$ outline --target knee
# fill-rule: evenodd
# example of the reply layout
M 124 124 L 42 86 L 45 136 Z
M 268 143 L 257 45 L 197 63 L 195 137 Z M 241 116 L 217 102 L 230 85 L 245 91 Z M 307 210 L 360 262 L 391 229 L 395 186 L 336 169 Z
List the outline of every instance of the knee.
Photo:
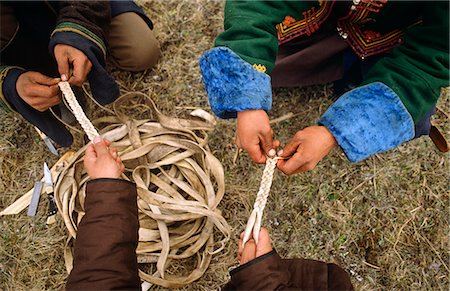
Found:
M 154 67 L 160 56 L 160 52 L 159 43 L 156 39 L 153 32 L 141 17 L 135 13 L 130 12 L 121 14 L 113 18 L 111 23 L 110 38 L 109 40 L 110 52 L 113 61 L 119 68 L 130 71 L 140 71 Z

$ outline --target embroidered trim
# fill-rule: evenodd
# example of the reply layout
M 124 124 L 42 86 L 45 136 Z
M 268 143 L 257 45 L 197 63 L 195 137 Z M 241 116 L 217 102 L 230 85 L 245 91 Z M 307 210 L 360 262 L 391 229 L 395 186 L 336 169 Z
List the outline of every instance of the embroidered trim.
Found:
M 55 30 L 52 32 L 51 37 L 56 33 L 59 32 L 73 32 L 79 34 L 95 43 L 102 51 L 105 58 L 106 58 L 106 46 L 102 39 L 86 28 L 82 26 L 75 23 L 69 22 L 63 22 L 56 26 Z
M 264 73 L 267 71 L 266 66 L 265 66 L 261 64 L 253 64 L 252 66 L 258 71 Z
M 10 112 L 14 110 L 12 109 L 11 105 L 8 102 L 3 94 L 3 82 L 7 75 L 10 70 L 15 68 L 19 69 L 23 69 L 17 66 L 0 66 L 0 105 L 6 112 Z
M 353 4 L 351 10 L 345 17 L 341 18 L 337 21 L 338 26 L 337 28 L 338 32 L 341 36 L 361 59 L 384 52 L 388 51 L 402 44 L 403 42 L 403 30 L 397 29 L 383 35 L 374 31 L 362 29 L 358 22 L 367 19 L 368 13 L 378 13 L 389 0 L 353 0 Z
M 367 57 L 387 51 L 392 49 L 402 44 L 403 42 L 402 38 L 404 34 L 402 30 L 397 29 L 388 33 L 383 35 L 370 31 L 362 31 L 360 27 L 356 25 L 344 25 L 343 30 L 347 32 L 344 35 L 348 33 L 348 37 L 344 38 L 346 41 L 359 57 L 363 59 Z
M 290 16 L 286 16 L 284 20 L 280 23 L 276 25 L 278 39 L 280 45 L 302 35 L 310 35 L 319 29 L 320 25 L 326 20 L 331 13 L 332 9 L 334 5 L 335 1 L 324 1 L 317 11 L 315 6 L 303 13 L 304 19 L 297 21 L 294 17 Z

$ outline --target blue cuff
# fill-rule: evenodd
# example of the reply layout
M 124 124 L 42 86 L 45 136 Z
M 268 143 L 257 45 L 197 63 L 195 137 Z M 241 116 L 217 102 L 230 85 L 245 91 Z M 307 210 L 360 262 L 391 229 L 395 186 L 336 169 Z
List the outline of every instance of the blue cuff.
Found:
M 414 137 L 414 123 L 411 116 L 397 94 L 390 88 L 382 83 L 378 82 L 374 82 L 364 86 L 351 90 L 340 97 L 325 113 L 320 119 L 319 123 L 325 126 L 330 130 L 345 153 L 351 162 L 357 162 L 377 153 L 391 149 Z
M 235 118 L 238 111 L 262 109 L 266 111 L 270 110 L 272 102 L 271 81 L 269 76 L 264 73 L 258 71 L 242 59 L 230 49 L 225 47 L 217 47 L 207 51 L 200 59 L 200 67 L 202 74 L 203 80 L 207 93 L 210 105 L 214 113 L 220 118 Z

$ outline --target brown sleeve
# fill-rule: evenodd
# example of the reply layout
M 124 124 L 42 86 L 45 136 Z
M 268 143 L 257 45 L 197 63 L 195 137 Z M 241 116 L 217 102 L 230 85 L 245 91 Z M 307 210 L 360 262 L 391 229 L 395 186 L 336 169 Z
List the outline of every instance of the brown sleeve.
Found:
M 274 249 L 272 251 L 249 262 L 235 269 L 230 272 L 231 280 L 228 284 L 223 287 L 223 290 L 279 290 L 292 288 L 289 276 L 288 266 L 284 264 Z
M 223 290 L 323 290 L 353 290 L 348 274 L 342 269 L 336 265 L 313 260 L 297 259 L 282 260 L 274 250 L 267 254 L 257 258 L 235 269 L 230 272 L 231 280 L 228 284 L 224 286 Z
M 331 263 L 326 263 L 321 261 L 304 259 L 288 259 L 283 261 L 288 267 L 292 284 L 295 289 L 304 290 L 353 290 L 353 286 L 347 273 L 341 268 L 335 264 Z
M 69 276 L 66 286 L 66 290 L 106 290 L 117 289 L 136 290 L 140 289 L 137 261 L 135 252 L 138 240 L 138 233 L 137 196 L 135 184 L 123 180 L 109 179 L 97 179 L 88 182 L 86 190 L 86 198 L 85 205 L 86 213 L 79 224 L 74 251 L 74 267 Z

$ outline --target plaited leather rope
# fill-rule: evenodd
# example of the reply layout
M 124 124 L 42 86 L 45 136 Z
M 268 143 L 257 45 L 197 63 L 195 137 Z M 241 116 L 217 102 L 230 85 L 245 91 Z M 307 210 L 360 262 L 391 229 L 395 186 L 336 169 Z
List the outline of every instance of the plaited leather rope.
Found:
M 86 116 L 82 108 L 79 104 L 71 88 L 69 83 L 66 81 L 60 81 L 58 85 L 63 94 L 63 95 L 70 107 L 74 115 L 87 135 L 91 142 L 95 137 L 99 136 L 99 134 L 88 118 Z
M 200 278 L 208 267 L 213 255 L 223 249 L 232 231 L 218 208 L 225 191 L 224 171 L 220 162 L 210 151 L 207 143 L 208 137 L 206 131 L 213 130 L 213 123 L 203 121 L 174 118 L 161 114 L 151 99 L 145 94 L 134 92 L 121 96 L 114 104 L 114 115 L 102 117 L 92 121 L 100 130 L 101 136 L 111 141 L 111 146 L 115 147 L 125 166 L 125 172 L 121 177 L 136 183 L 138 195 L 137 199 L 139 219 L 139 242 L 136 250 L 139 267 L 139 276 L 146 282 L 168 288 L 180 288 Z M 68 273 L 73 268 L 72 244 L 77 232 L 77 227 L 85 213 L 84 205 L 86 184 L 89 179 L 83 165 L 86 146 L 76 153 L 55 182 L 55 197 L 59 211 L 69 232 L 69 236 L 64 256 Z M 146 119 L 142 120 L 133 119 L 123 112 L 124 104 L 134 100 L 146 108 Z
M 253 229 L 253 237 L 257 245 L 258 243 L 258 239 L 261 226 L 262 216 L 268 197 L 270 190 L 273 178 L 274 171 L 279 157 L 273 158 L 267 158 L 265 166 L 260 184 L 259 190 L 256 197 L 252 212 L 247 223 L 246 228 L 244 232 L 243 245 L 249 240 Z

